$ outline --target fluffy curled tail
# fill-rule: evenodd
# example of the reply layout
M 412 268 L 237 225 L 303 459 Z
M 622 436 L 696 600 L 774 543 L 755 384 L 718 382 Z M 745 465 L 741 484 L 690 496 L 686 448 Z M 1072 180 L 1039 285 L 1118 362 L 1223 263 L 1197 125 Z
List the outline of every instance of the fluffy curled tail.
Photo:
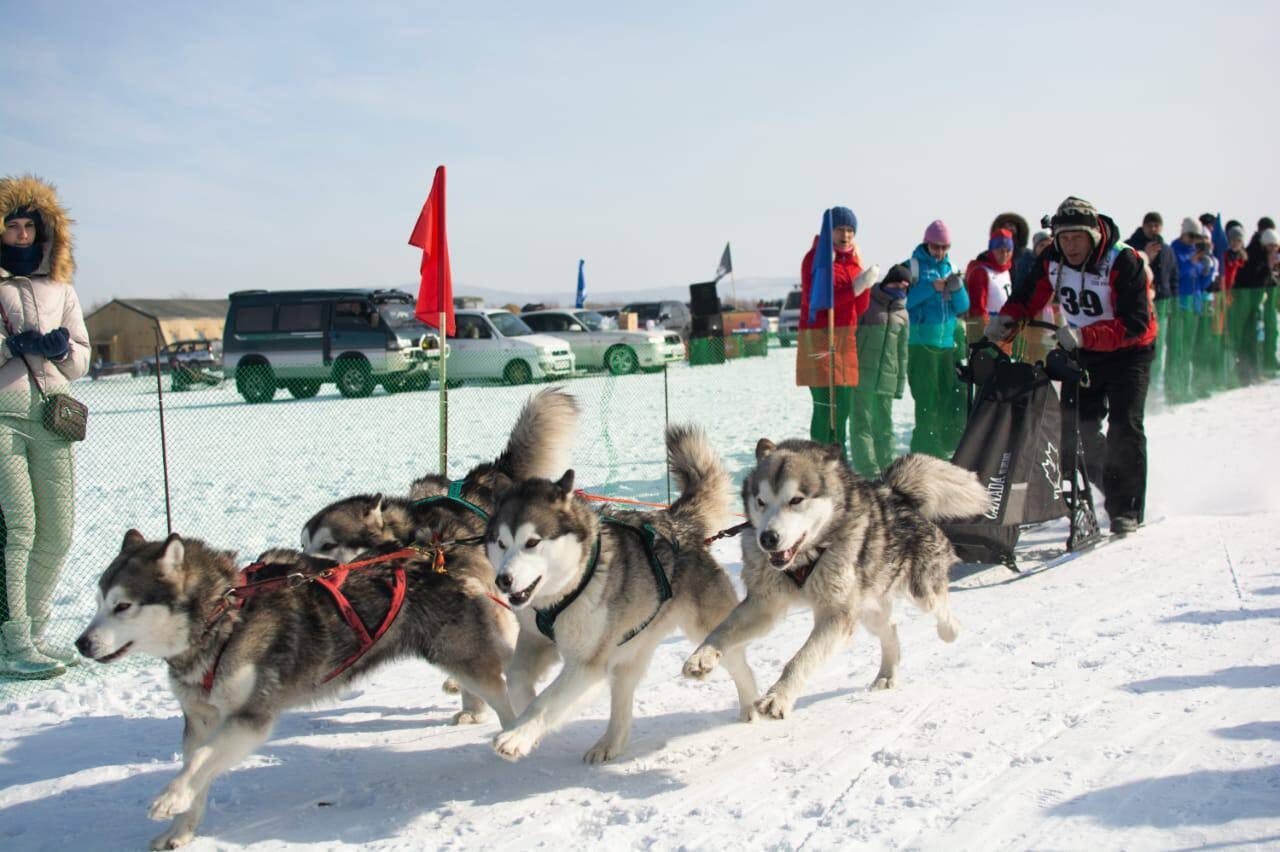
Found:
M 989 495 L 974 473 L 937 458 L 922 454 L 910 454 L 897 459 L 885 470 L 882 479 L 887 486 L 914 504 L 923 517 L 935 522 L 971 518 L 983 514 L 989 507 Z
M 681 492 L 680 498 L 673 503 L 670 510 L 673 515 L 695 526 L 700 536 L 707 537 L 718 531 L 728 518 L 730 501 L 730 480 L 721 460 L 700 428 L 690 425 L 677 425 L 667 428 L 666 439 L 668 463 Z
M 525 403 L 513 427 L 507 446 L 495 462 L 497 469 L 517 481 L 532 478 L 558 479 L 569 466 L 580 408 L 574 397 L 559 387 L 552 387 L 538 392 Z

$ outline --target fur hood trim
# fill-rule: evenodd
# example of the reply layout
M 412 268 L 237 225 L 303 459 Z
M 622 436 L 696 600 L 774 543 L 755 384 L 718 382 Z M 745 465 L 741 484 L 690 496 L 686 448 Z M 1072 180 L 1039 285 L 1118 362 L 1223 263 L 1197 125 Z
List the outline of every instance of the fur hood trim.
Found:
M 74 223 L 58 200 L 55 187 L 51 183 L 31 174 L 20 176 L 7 176 L 0 179 L 0 216 L 22 207 L 32 207 L 40 212 L 45 230 L 44 257 L 38 274 L 47 274 L 52 281 L 68 284 L 73 283 L 75 267 L 72 251 L 71 227 Z

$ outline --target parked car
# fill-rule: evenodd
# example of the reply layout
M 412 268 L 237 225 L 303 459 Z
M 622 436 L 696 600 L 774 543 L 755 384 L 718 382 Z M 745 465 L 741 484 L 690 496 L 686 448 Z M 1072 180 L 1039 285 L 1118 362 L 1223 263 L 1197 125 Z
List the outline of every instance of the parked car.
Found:
M 427 386 L 440 354 L 439 335 L 414 318 L 414 296 L 398 290 L 342 289 L 278 291 L 252 290 L 232 293 L 224 330 L 223 359 L 228 377 L 235 376 L 237 389 L 248 403 L 270 401 L 281 386 L 297 398 L 314 397 L 322 384 L 333 381 L 346 397 L 367 397 L 380 382 L 389 393 Z
M 797 285 L 787 296 L 778 317 L 778 338 L 781 346 L 790 346 L 797 340 L 798 335 L 801 307 L 801 290 Z
M 160 349 L 160 369 L 161 373 L 169 371 L 175 361 L 193 370 L 220 369 L 222 364 L 222 341 L 202 339 L 189 339 L 171 342 Z M 154 375 L 156 368 L 156 356 L 152 354 L 141 357 L 135 363 L 136 373 L 140 375 Z
M 581 309 L 573 310 L 548 309 L 521 314 L 521 319 L 535 331 L 552 335 L 565 341 L 571 346 L 578 368 L 605 369 L 616 375 L 632 373 L 638 369 L 660 370 L 665 364 L 683 360 L 685 346 L 678 332 L 664 330 L 644 331 L 625 331 L 608 327 L 604 317 L 594 311 Z
M 651 321 L 656 328 L 663 328 L 678 332 L 683 340 L 688 340 L 692 331 L 692 315 L 685 303 L 675 300 L 654 301 L 629 303 L 622 308 L 623 312 L 637 313 L 641 328 L 648 328 Z
M 774 336 L 778 335 L 781 307 L 780 305 L 764 305 L 758 309 L 764 319 L 766 331 Z
M 523 384 L 531 381 L 571 376 L 575 368 L 575 357 L 568 343 L 561 339 L 537 333 L 518 316 L 506 310 L 490 309 L 460 310 L 455 313 L 456 335 L 448 337 L 449 347 L 446 366 L 446 380 L 450 385 L 467 380 L 503 380 L 511 384 Z

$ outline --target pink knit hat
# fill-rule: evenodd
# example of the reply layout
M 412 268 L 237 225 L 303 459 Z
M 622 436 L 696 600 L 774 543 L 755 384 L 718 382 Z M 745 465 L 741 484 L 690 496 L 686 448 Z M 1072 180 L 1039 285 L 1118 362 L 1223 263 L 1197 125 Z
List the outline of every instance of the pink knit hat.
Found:
M 924 233 L 924 242 L 945 245 L 950 245 L 951 241 L 949 228 L 941 219 L 932 221 Z

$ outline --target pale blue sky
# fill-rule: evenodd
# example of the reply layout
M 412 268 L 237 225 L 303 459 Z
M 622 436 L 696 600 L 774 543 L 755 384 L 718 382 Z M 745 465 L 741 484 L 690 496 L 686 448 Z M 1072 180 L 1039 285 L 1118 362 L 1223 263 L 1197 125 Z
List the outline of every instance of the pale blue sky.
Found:
M 78 287 L 86 305 L 116 297 L 217 296 L 244 287 L 406 286 L 415 283 L 418 254 L 405 243 L 439 162 L 449 169 L 449 234 L 455 285 L 573 296 L 578 257 L 585 258 L 589 295 L 709 279 L 728 239 L 739 276 L 795 277 L 825 207 L 839 203 L 854 209 L 866 259 L 884 264 L 906 258 L 934 217 L 949 222 L 959 262 L 985 247 L 986 226 L 997 211 L 1014 208 L 1033 222 L 1069 194 L 1080 194 L 1115 216 L 1127 235 L 1147 208 L 1159 209 L 1174 232 L 1182 216 L 1220 209 L 1252 226 L 1260 214 L 1280 215 L 1277 169 L 1279 3 L 986 3 L 969 10 L 942 3 L 717 3 L 573 4 L 85 2 L 29 5 L 9 26 L 0 65 L 10 93 L 0 103 L 0 172 L 34 171 L 57 182 L 78 223 Z

